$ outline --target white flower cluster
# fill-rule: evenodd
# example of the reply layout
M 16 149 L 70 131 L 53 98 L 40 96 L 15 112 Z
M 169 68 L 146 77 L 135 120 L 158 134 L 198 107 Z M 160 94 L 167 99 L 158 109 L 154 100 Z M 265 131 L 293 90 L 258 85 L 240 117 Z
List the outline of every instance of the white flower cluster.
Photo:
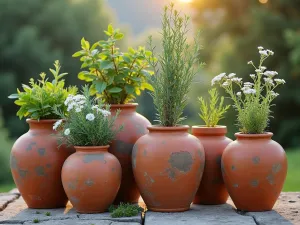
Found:
M 265 83 L 269 85 L 274 86 L 274 84 L 273 79 L 268 77 L 269 78 L 264 78 Z
M 265 76 L 269 77 L 273 77 L 279 74 L 277 73 L 279 72 L 274 71 L 265 71 L 264 74 Z
M 85 96 L 81 95 L 77 95 L 73 96 L 74 95 L 69 95 L 65 101 L 64 103 L 67 107 L 68 105 L 67 111 L 69 111 L 75 108 L 76 113 L 77 112 L 81 112 L 81 111 L 84 107 L 86 103 L 86 99 Z
M 111 114 L 111 112 L 107 110 L 99 108 L 99 106 L 98 105 L 94 105 L 92 108 L 92 109 L 97 111 L 98 114 L 99 112 L 102 113 L 103 116 L 106 117 L 110 116 Z
M 274 81 L 278 84 L 285 84 L 286 83 L 284 79 L 274 79 Z
M 275 97 L 279 96 L 279 94 L 274 92 L 275 91 L 271 91 L 271 96 Z
M 93 121 L 95 119 L 95 115 L 92 113 L 88 113 L 86 116 L 86 120 Z
M 265 49 L 261 46 L 258 47 L 259 53 L 259 54 L 263 56 L 267 56 L 274 55 L 274 52 L 268 49 Z
M 212 79 L 211 84 L 212 86 L 216 84 L 214 83 L 220 82 L 225 76 L 226 78 L 226 73 L 222 73 L 218 75 Z
M 62 124 L 62 120 L 59 120 L 55 122 L 53 126 L 53 130 L 57 130 L 58 127 Z

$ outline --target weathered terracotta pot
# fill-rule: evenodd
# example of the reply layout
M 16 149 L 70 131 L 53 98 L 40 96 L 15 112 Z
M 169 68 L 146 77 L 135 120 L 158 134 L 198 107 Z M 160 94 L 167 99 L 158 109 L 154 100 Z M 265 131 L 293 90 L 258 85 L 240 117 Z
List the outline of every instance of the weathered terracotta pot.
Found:
M 115 105 L 111 105 L 111 111 L 113 116 L 119 108 L 121 111 L 116 121 L 115 122 L 115 126 L 118 127 L 123 124 L 124 128 L 121 132 L 117 134 L 116 139 L 112 142 L 110 147 L 109 152 L 116 156 L 120 162 L 122 167 L 122 177 L 121 186 L 119 190 L 118 194 L 113 204 L 118 204 L 121 202 L 137 203 L 140 196 L 140 194 L 135 181 L 132 170 L 132 163 L 131 158 L 133 146 L 138 139 L 139 138 L 149 132 L 146 127 L 152 124 L 143 116 L 136 112 L 136 108 L 139 104 L 133 103 L 134 104 Z
M 197 191 L 203 174 L 205 159 L 205 155 L 203 147 L 199 140 L 188 132 L 189 126 L 171 127 L 166 127 L 150 126 L 148 128 L 150 132 L 139 139 L 135 144 L 132 157 L 133 161 L 133 170 L 135 178 L 143 199 L 149 210 L 161 212 L 168 212 L 185 211 L 189 209 Z
M 223 152 L 226 147 L 232 140 L 226 137 L 227 130 L 226 126 L 209 127 L 201 126 L 192 126 L 192 134 L 198 138 L 201 142 L 204 148 L 205 154 L 205 166 L 203 175 L 201 183 L 193 202 L 195 204 L 203 204 L 210 205 L 225 204 L 229 196 L 223 180 L 221 169 L 221 160 Z
M 67 157 L 74 152 L 73 148 L 68 148 L 61 146 L 58 150 L 58 145 L 57 138 L 54 136 L 53 125 L 57 120 L 39 120 L 41 121 L 27 119 L 27 123 L 29 124 L 29 131 L 20 137 L 14 144 L 12 148 L 10 164 L 14 181 L 21 194 L 29 208 L 54 208 L 65 207 L 68 200 L 61 182 L 61 169 Z
M 113 202 L 119 189 L 121 181 L 121 166 L 117 158 L 108 152 L 109 146 L 89 147 L 90 146 L 81 147 L 75 146 L 76 152 L 67 159 L 64 164 L 62 170 L 62 180 L 64 188 L 70 201 L 78 213 L 98 213 L 105 212 Z
M 222 169 L 224 181 L 230 195 L 237 209 L 245 211 L 267 211 L 272 209 L 281 192 L 286 177 L 287 169 L 287 161 L 285 152 L 279 144 L 271 139 L 273 133 L 257 134 L 246 134 L 236 133 L 237 140 L 229 144 L 224 151 L 222 158 Z

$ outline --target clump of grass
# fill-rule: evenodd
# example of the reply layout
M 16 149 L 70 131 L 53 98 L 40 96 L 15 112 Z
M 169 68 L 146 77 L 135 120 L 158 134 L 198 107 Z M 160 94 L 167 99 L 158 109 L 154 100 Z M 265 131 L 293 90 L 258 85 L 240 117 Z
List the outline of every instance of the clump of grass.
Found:
M 51 213 L 50 212 L 46 212 L 45 215 L 47 216 L 51 216 Z
M 124 217 L 130 217 L 137 216 L 139 213 L 144 211 L 144 209 L 137 205 L 135 205 L 127 203 L 120 203 L 120 205 L 116 207 L 112 205 L 112 206 L 108 207 L 110 208 L 108 209 L 111 214 L 112 219 L 113 218 Z
M 33 223 L 39 223 L 41 221 L 39 219 L 35 218 L 33 221 Z

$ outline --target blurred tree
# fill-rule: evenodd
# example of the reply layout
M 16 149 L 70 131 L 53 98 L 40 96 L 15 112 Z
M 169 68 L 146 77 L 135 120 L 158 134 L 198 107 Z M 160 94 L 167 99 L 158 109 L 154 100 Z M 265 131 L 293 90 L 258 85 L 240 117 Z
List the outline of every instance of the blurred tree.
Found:
M 269 129 L 274 133 L 274 138 L 285 147 L 292 146 L 299 146 L 300 126 L 300 60 L 300 1 L 288 0 L 270 0 L 264 5 L 258 0 L 241 1 L 241 0 L 203 0 L 199 1 L 194 1 L 193 5 L 196 10 L 194 18 L 195 23 L 203 30 L 204 44 L 204 52 L 205 60 L 208 65 L 207 69 L 214 76 L 222 72 L 234 72 L 241 76 L 246 76 L 253 72 L 251 66 L 246 65 L 249 60 L 258 61 L 257 45 L 273 50 L 276 54 L 267 61 L 267 68 L 278 71 L 280 77 L 286 80 L 287 84 L 281 87 L 279 91 L 280 95 L 275 102 L 276 106 L 272 108 L 274 117 L 271 121 Z M 235 118 L 235 112 L 232 110 L 226 122 L 232 132 L 238 129 L 233 126 Z
M 79 62 L 71 57 L 74 52 L 80 49 L 80 38 L 85 37 L 92 42 L 103 39 L 105 37 L 103 32 L 112 21 L 111 13 L 106 6 L 103 0 L 91 0 L 87 1 L 83 0 L 32 0 L 28 1 L 20 0 L 0 0 L 0 19 L 1 23 L 0 30 L 0 106 L 3 110 L 4 121 L 10 132 L 11 136 L 17 137 L 26 131 L 27 127 L 25 122 L 21 121 L 15 116 L 17 109 L 12 100 L 6 98 L 8 95 L 16 92 L 16 88 L 21 86 L 21 83 L 28 83 L 29 78 L 33 77 L 37 78 L 40 72 L 48 72 L 48 69 L 57 58 L 62 62 L 62 70 L 70 73 L 66 78 L 69 84 L 79 84 L 77 77 L 80 66 Z

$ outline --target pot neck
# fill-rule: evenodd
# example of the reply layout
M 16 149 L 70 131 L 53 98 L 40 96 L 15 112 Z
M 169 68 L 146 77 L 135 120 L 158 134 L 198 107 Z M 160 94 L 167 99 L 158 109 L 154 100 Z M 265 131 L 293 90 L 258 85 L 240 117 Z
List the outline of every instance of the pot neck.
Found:
M 74 146 L 74 147 L 77 153 L 78 152 L 90 153 L 103 152 L 108 152 L 109 145 L 105 146 Z
M 207 127 L 205 126 L 192 126 L 192 134 L 196 136 L 225 136 L 227 132 L 227 127 L 225 126 Z
M 189 126 L 188 125 L 184 125 L 182 126 L 170 127 L 154 126 L 148 126 L 147 129 L 148 129 L 150 133 L 188 133 L 189 129 Z
M 261 139 L 270 140 L 272 138 L 273 134 L 274 133 L 268 132 L 261 134 L 248 134 L 236 133 L 235 136 L 238 140 L 250 140 Z
M 131 103 L 129 104 L 112 104 L 110 107 L 112 114 L 114 114 L 118 111 L 116 110 L 121 110 L 120 113 L 121 115 L 135 113 L 136 111 L 136 109 L 138 105 L 137 103 Z
M 29 125 L 30 130 L 42 130 L 51 132 L 55 132 L 53 130 L 53 126 L 56 121 L 59 121 L 55 119 L 43 120 L 39 120 L 27 119 L 26 121 Z

